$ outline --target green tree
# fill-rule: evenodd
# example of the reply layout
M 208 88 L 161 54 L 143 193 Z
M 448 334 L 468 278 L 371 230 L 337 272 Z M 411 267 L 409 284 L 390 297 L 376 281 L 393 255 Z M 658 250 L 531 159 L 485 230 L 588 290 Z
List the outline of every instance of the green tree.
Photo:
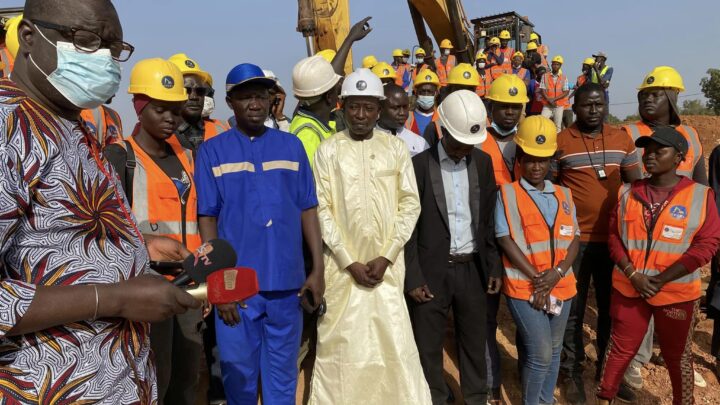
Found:
M 607 122 L 613 125 L 617 125 L 621 123 L 622 121 L 617 117 L 612 114 L 609 113 L 607 118 Z
M 680 113 L 682 115 L 713 115 L 713 111 L 701 102 L 700 100 L 695 99 L 693 100 L 687 100 L 683 101 L 682 107 Z
M 708 100 L 707 107 L 713 110 L 716 115 L 720 115 L 720 69 L 714 69 L 712 68 L 707 70 L 708 77 L 702 78 L 700 83 L 702 92 Z
M 641 120 L 641 118 L 639 114 L 635 114 L 633 115 L 629 115 L 625 117 L 624 122 L 636 122 Z

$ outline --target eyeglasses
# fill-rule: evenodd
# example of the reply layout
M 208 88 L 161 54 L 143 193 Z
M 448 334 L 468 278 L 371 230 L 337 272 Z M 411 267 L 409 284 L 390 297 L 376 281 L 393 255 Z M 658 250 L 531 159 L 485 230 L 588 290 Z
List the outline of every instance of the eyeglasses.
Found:
M 130 58 L 134 51 L 134 47 L 123 41 L 107 41 L 98 34 L 92 31 L 52 23 L 33 19 L 32 21 L 35 25 L 57 31 L 70 38 L 73 44 L 78 51 L 88 53 L 94 53 L 105 46 L 109 49 L 113 59 L 119 62 L 125 62 Z
M 186 90 L 188 95 L 192 94 L 193 92 L 200 97 L 204 97 L 209 95 L 211 89 L 207 87 L 185 87 Z

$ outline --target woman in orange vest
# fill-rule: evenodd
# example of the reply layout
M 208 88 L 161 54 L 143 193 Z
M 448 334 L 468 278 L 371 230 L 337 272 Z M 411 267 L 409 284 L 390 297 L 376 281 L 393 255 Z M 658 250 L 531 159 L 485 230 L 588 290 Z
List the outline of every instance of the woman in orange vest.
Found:
M 673 404 L 693 403 L 692 329 L 701 292 L 701 282 L 699 268 L 710 261 L 720 244 L 720 221 L 711 189 L 675 173 L 688 151 L 688 142 L 675 128 L 663 127 L 649 136 L 640 137 L 634 144 L 644 148 L 643 162 L 650 177 L 620 188 L 617 209 L 611 214 L 609 244 L 611 258 L 616 264 L 612 274 L 613 292 L 610 312 L 612 317 L 611 336 L 597 394 L 600 404 L 609 404 L 616 395 L 626 370 L 639 348 L 652 318 L 660 347 L 669 372 L 673 391 Z
M 122 143 L 107 146 L 104 153 L 118 174 L 142 234 L 163 235 L 180 241 L 193 252 L 201 243 L 197 221 L 197 199 L 193 178 L 194 170 L 191 151 L 167 140 L 172 137 L 181 121 L 181 112 L 187 97 L 182 75 L 177 67 L 166 60 L 157 58 L 143 60 L 137 63 L 132 70 L 129 89 L 139 121 L 130 137 Z M 202 347 L 202 335 L 199 329 L 202 319 L 202 311 L 196 309 L 152 325 L 150 338 L 156 361 L 160 402 L 168 404 L 195 404 L 199 382 L 198 378 Z
M 578 251 L 580 233 L 570 190 L 545 180 L 550 167 L 550 162 L 557 149 L 557 135 L 554 124 L 548 119 L 540 116 L 527 117 L 521 124 L 516 137 L 518 160 L 522 177 L 517 181 L 500 186 L 496 208 L 496 236 L 503 251 L 504 276 L 503 289 L 509 309 L 516 323 L 519 339 L 517 346 L 520 359 L 523 404 L 554 404 L 553 394 L 558 376 L 563 338 L 573 298 L 576 294 L 576 281 L 571 266 Z

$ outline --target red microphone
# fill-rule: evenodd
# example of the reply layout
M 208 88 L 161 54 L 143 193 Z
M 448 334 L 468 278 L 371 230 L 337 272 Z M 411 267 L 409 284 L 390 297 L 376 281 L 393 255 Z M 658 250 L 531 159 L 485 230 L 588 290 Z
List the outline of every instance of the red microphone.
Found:
M 259 286 L 256 273 L 253 269 L 242 267 L 237 267 L 219 270 L 212 273 L 207 276 L 206 283 L 200 284 L 198 287 L 186 290 L 190 294 L 198 300 L 206 300 L 212 304 L 226 304 L 236 302 L 243 301 L 255 295 L 259 292 Z

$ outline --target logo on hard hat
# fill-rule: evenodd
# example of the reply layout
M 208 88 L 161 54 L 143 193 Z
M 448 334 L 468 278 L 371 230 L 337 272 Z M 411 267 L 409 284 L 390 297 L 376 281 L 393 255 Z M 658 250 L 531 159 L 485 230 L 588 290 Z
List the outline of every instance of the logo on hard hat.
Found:
M 174 79 L 170 76 L 164 76 L 161 80 L 162 86 L 168 89 L 169 89 L 173 88 L 175 83 L 174 84 Z
M 185 60 L 185 65 L 189 68 L 195 68 L 196 66 L 194 62 L 190 60 Z
M 356 83 L 356 89 L 362 91 L 364 91 L 366 88 L 367 90 L 367 83 L 363 80 L 361 80 Z
M 646 84 L 650 84 L 654 83 L 655 79 L 654 76 L 649 76 L 646 80 Z
M 383 71 L 383 75 L 389 75 L 389 73 L 390 73 L 388 69 L 384 69 Z
M 463 77 L 466 79 L 470 79 L 471 77 L 471 73 L 467 71 L 466 70 L 463 74 Z
M 537 144 L 540 145 L 544 144 L 546 141 L 546 139 L 544 135 L 538 135 L 535 139 Z
M 516 96 L 518 93 L 518 89 L 515 87 L 511 87 L 508 91 L 509 95 L 512 96 Z
M 433 78 L 429 75 L 426 75 L 425 78 L 425 80 L 429 81 Z
M 470 128 L 470 132 L 474 134 L 480 131 L 480 127 L 481 128 L 479 124 L 475 124 Z

